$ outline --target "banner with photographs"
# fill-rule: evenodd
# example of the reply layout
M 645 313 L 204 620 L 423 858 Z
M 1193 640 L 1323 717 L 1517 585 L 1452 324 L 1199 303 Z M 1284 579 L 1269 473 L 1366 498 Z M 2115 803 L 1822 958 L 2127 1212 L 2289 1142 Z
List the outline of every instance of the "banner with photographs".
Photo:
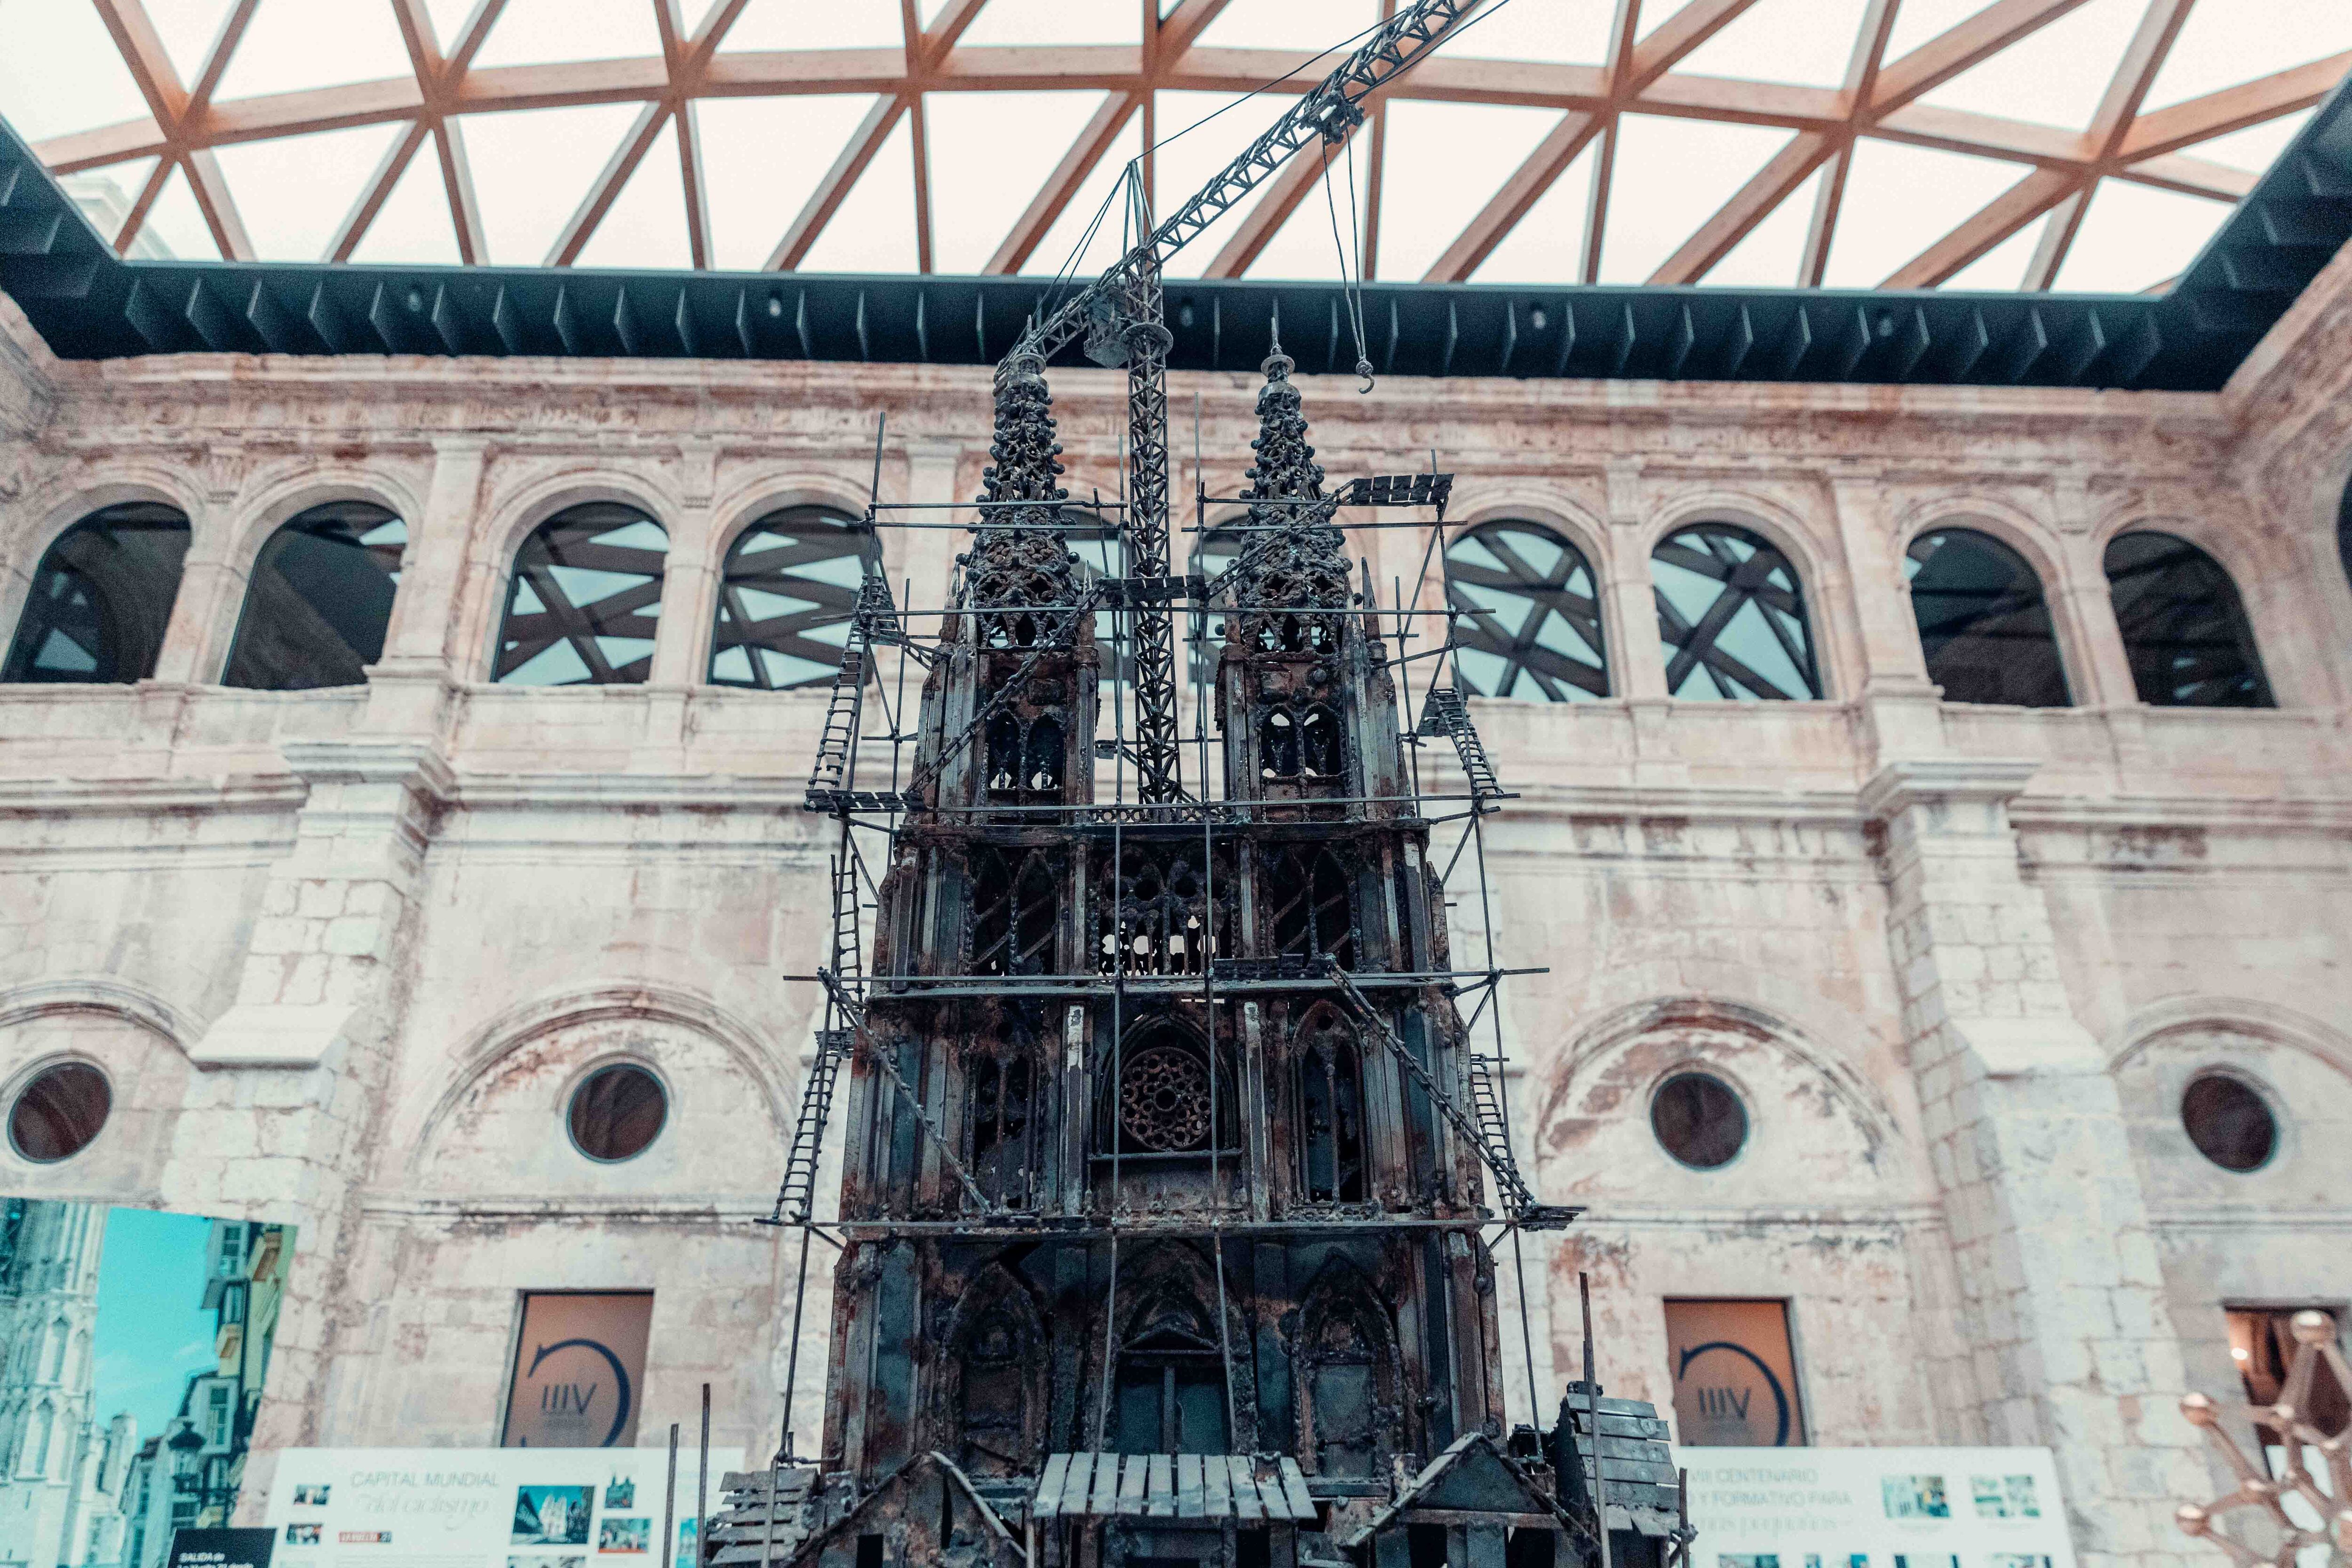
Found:
M 1690 1514 L 1699 1531 L 1694 1552 L 1698 1568 L 2075 1568 L 2051 1451 L 2042 1447 L 1822 1448 L 1684 1447 L 1676 1450 L 1676 1463 L 1688 1468 Z
M 278 1459 L 266 1518 L 277 1535 L 272 1568 L 659 1568 L 663 1517 L 670 1481 L 667 1449 L 502 1447 L 488 1449 L 287 1449 Z M 676 1483 L 673 1563 L 693 1563 L 698 1454 L 689 1447 L 680 1451 Z M 713 1448 L 709 1457 L 709 1503 L 716 1504 L 724 1472 L 742 1468 L 742 1450 Z
M 0 1197 L 0 1344 L 18 1352 L 0 1359 L 0 1562 L 78 1564 L 82 1568 L 163 1568 L 175 1531 L 226 1528 L 237 1502 L 254 1418 L 261 1401 L 294 1238 L 293 1227 L 87 1203 Z

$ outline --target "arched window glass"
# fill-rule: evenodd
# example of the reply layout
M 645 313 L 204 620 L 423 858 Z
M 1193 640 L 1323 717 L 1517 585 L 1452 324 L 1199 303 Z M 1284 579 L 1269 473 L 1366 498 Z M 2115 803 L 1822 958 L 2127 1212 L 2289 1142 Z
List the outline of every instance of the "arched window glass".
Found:
M 497 683 L 532 686 L 643 683 L 648 677 L 655 639 L 667 540 L 662 528 L 636 509 L 621 503 L 595 502 L 572 508 L 550 520 L 527 539 L 516 557 L 493 676 Z
M 837 675 L 863 576 L 881 571 L 881 555 L 875 533 L 856 520 L 827 510 L 804 507 L 777 511 L 747 528 L 728 552 L 719 595 L 708 679 L 716 684 L 769 689 L 831 684 Z
M 406 524 L 394 513 L 371 502 L 344 501 L 310 509 L 278 529 L 257 557 L 222 683 L 230 687 L 274 690 L 303 689 L 362 684 L 365 667 L 380 658 L 407 541 Z
M 1910 544 L 1904 565 L 1930 679 L 1941 687 L 1945 701 L 2067 707 L 2070 698 L 2052 618 L 2039 578 L 2026 560 L 2004 543 L 1979 531 L 1951 528 L 1922 534 Z
M 2348 482 L 2340 501 L 2336 534 L 2339 554 L 2339 563 L 2348 578 L 2352 578 L 2352 482 Z
M 176 594 L 191 533 L 186 518 L 173 508 L 138 501 L 107 508 L 79 521 L 52 543 L 40 561 L 0 679 L 14 683 L 131 683 L 152 675 Z
M 2180 538 L 2153 531 L 2120 534 L 2106 546 L 2104 564 L 2138 700 L 2153 706 L 2275 707 L 2238 592 L 2226 573 L 2205 552 Z
M 1678 531 L 1661 542 L 1653 553 L 1652 571 L 1670 696 L 1691 699 L 1801 700 L 1822 698 L 1823 691 L 1798 574 L 1787 556 L 1759 535 L 1731 524 L 1706 522 Z
M 1554 531 L 1528 521 L 1484 522 L 1464 532 L 1446 550 L 1444 567 L 1448 604 L 1462 615 L 1456 631 L 1461 675 L 1479 695 L 1562 701 L 1590 700 L 1610 695 L 1600 604 L 1591 569 L 1582 554 Z

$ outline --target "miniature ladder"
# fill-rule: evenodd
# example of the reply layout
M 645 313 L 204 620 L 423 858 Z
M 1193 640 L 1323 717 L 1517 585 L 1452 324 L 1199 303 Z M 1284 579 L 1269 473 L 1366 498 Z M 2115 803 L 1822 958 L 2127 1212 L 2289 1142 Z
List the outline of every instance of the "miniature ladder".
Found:
M 1508 1166 L 1512 1179 L 1524 1188 L 1525 1184 L 1517 1169 L 1507 1118 L 1504 1111 L 1497 1077 L 1501 1065 L 1498 1058 L 1486 1057 L 1472 1049 L 1468 1053 L 1468 1071 L 1472 1115 L 1481 1133 L 1500 1162 Z
M 862 704 L 866 670 L 866 641 L 861 625 L 853 619 L 832 691 L 804 801 L 807 809 L 830 815 L 849 810 L 848 779 Z
M 803 1085 L 803 1097 L 774 1215 L 793 1224 L 805 1224 L 813 1217 L 814 1188 L 825 1127 L 840 1067 L 851 1049 L 854 1029 L 845 1025 L 816 1031 L 817 1049 Z M 856 865 L 846 853 L 832 861 L 833 936 L 833 972 L 855 980 L 862 977 Z
M 1517 1170 L 1499 1113 L 1493 1121 L 1494 1134 L 1465 1112 L 1405 1045 L 1384 1016 L 1371 1005 L 1349 974 L 1328 957 L 1323 963 L 1324 977 L 1336 983 L 1339 1002 L 1362 1029 L 1377 1037 L 1457 1134 L 1468 1143 L 1492 1172 L 1507 1216 L 1525 1229 L 1561 1228 L 1582 1211 L 1575 1207 L 1540 1204 Z M 1475 1095 L 1476 1058 L 1473 1052 L 1473 1091 Z
M 1463 770 L 1470 784 L 1475 805 L 1484 811 L 1488 801 L 1504 795 L 1485 749 L 1472 721 L 1464 694 L 1454 686 L 1433 687 L 1426 694 L 1416 733 L 1425 736 L 1444 735 L 1453 742 Z

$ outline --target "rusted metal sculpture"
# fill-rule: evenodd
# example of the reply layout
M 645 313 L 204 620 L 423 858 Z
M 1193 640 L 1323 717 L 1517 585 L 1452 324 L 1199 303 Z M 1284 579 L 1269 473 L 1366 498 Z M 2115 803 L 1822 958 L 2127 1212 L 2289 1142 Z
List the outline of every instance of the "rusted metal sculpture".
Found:
M 2298 1348 L 2275 1403 L 2218 1402 L 2201 1394 L 2189 1394 L 2180 1404 L 2184 1416 L 2201 1430 L 2238 1482 L 2234 1489 L 2208 1503 L 2182 1504 L 2175 1517 L 2183 1531 L 2219 1546 L 2237 1568 L 2293 1568 L 2305 1551 L 2325 1547 L 2335 1568 L 2352 1563 L 2352 1426 L 2331 1434 L 2319 1429 L 2307 1419 L 2316 1382 L 2325 1373 L 2345 1394 L 2352 1394 L 2352 1368 L 2336 1342 L 2336 1322 L 2324 1311 L 2309 1310 L 2294 1313 L 2291 1327 Z M 2219 1521 L 2233 1512 L 2265 1518 L 2276 1537 L 2267 1552 L 2217 1529 Z M 2256 1458 L 2249 1458 L 2228 1427 L 2241 1425 L 2252 1427 L 2258 1446 Z M 2282 1456 L 2276 1475 L 2256 1460 L 2272 1447 Z M 2298 1521 L 2290 1504 L 2299 1502 L 2309 1522 Z M 2311 1468 L 2315 1455 L 2326 1479 Z M 2265 1433 L 2278 1440 L 2274 1445 L 2263 1442 Z
M 1189 1564 L 1402 1568 L 1437 1551 L 1465 1568 L 1655 1568 L 1686 1539 L 1656 1411 L 1577 1383 L 1549 1429 L 1507 1419 L 1495 1247 L 1577 1213 L 1542 1201 L 1512 1156 L 1499 1029 L 1480 1051 L 1455 999 L 1493 1009 L 1503 970 L 1454 956 L 1443 865 L 1483 882 L 1483 819 L 1503 798 L 1453 677 L 1449 614 L 1378 605 L 1351 565 L 1339 506 L 1433 509 L 1430 552 L 1442 558 L 1446 475 L 1381 476 L 1327 492 L 1288 356 L 1274 342 L 1259 399 L 1238 550 L 1214 576 L 1171 571 L 1160 263 L 1301 145 L 1351 125 L 1357 102 L 1433 46 L 1473 0 L 1413 0 L 1208 187 L 1022 340 L 995 379 L 995 440 L 957 592 L 936 642 L 916 637 L 876 576 L 859 593 L 805 804 L 841 822 L 826 1008 L 775 1219 L 814 1235 L 816 1157 L 842 1065 L 849 1068 L 824 1437 L 814 1458 L 784 1449 L 766 1474 L 729 1479 L 730 1506 L 707 1532 L 709 1568 L 776 1563 L 856 1568 L 943 1563 L 1058 1568 Z M 1082 333 L 1088 359 L 1129 372 L 1129 481 L 1116 508 L 1075 504 L 1063 487 L 1045 363 Z M 881 647 L 925 670 L 919 713 L 883 700 L 888 787 L 860 786 L 862 714 Z M 1087 574 L 1068 548 L 1111 511 L 1132 575 Z M 1172 633 L 1183 610 L 1193 631 L 1194 733 L 1181 734 Z M 1418 747 L 1450 742 L 1467 793 L 1423 789 Z M 1197 798 L 1181 787 L 1181 745 L 1196 749 Z

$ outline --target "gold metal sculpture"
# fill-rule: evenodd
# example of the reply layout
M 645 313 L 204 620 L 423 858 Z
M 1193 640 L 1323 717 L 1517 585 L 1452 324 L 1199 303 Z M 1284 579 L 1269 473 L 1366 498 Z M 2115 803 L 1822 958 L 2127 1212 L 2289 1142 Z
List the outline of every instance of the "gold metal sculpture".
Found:
M 2324 1366 L 2340 1391 L 2352 1395 L 2352 1367 L 2335 1342 L 2336 1324 L 2326 1312 L 2308 1309 L 2294 1314 L 2291 1326 L 2298 1349 L 2274 1404 L 2239 1402 L 2224 1405 L 2200 1394 L 2189 1394 L 2180 1402 L 2183 1415 L 2204 1433 L 2238 1480 L 2236 1488 L 2208 1504 L 2183 1504 L 2175 1519 L 2186 1534 L 2212 1541 L 2240 1568 L 2293 1568 L 2305 1550 L 2326 1548 L 2330 1568 L 2352 1566 L 2352 1424 L 2333 1434 L 2324 1433 L 2305 1418 L 2313 1407 L 2313 1391 Z M 2214 1528 L 2221 1515 L 2242 1510 L 2260 1510 L 2276 1528 L 2276 1543 L 2267 1554 Z M 2254 1425 L 2259 1446 L 2266 1431 L 2281 1439 L 2281 1472 L 2275 1476 L 2247 1457 L 2223 1423 Z M 2299 1523 L 2288 1509 L 2289 1498 L 2299 1499 L 2315 1524 Z M 2308 1455 L 2324 1466 L 2324 1474 L 2313 1469 Z

